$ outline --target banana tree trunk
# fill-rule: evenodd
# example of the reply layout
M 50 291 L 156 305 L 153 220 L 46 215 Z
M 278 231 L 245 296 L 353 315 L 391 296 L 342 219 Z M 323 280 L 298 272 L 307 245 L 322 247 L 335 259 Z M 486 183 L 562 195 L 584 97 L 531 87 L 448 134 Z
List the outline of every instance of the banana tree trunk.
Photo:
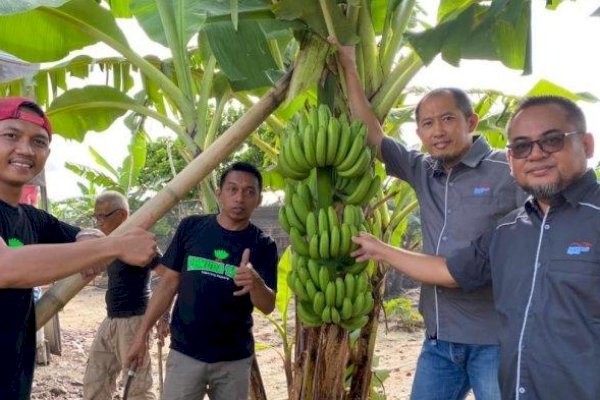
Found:
M 147 202 L 127 220 L 115 230 L 113 234 L 119 234 L 125 232 L 133 227 L 149 222 L 153 224 L 174 206 L 190 190 L 199 183 L 213 170 L 255 130 L 282 102 L 288 89 L 291 73 L 289 72 L 209 147 L 201 153 L 176 176 L 154 198 Z M 36 304 L 36 321 L 37 329 L 45 325 L 48 320 L 67 304 L 92 278 L 83 278 L 78 273 L 59 281 L 46 292 Z

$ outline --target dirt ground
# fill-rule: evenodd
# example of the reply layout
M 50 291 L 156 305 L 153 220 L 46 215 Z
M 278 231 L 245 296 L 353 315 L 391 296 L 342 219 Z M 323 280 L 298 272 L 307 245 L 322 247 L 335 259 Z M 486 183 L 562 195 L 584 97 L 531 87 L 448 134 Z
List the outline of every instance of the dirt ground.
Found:
M 88 350 L 92 342 L 96 330 L 105 315 L 104 290 L 93 286 L 88 286 L 70 302 L 60 314 L 60 321 L 62 333 L 62 356 L 53 356 L 50 365 L 37 367 L 35 377 L 32 399 L 80 399 L 82 395 L 82 382 Z M 380 324 L 376 349 L 378 360 L 378 369 L 389 370 L 391 376 L 383 382 L 388 400 L 407 399 L 412 382 L 415 364 L 422 341 L 422 331 L 407 332 L 400 326 L 399 321 L 389 320 L 387 332 L 383 323 Z M 270 346 L 257 352 L 258 361 L 269 400 L 283 400 L 287 398 L 287 390 L 282 361 L 279 352 L 281 341 L 273 326 L 262 316 L 256 314 L 254 331 L 256 342 Z M 152 351 L 155 388 L 158 392 L 157 345 Z M 123 387 L 119 385 L 119 391 L 113 399 L 120 399 Z M 165 348 L 163 354 L 164 360 L 169 348 Z

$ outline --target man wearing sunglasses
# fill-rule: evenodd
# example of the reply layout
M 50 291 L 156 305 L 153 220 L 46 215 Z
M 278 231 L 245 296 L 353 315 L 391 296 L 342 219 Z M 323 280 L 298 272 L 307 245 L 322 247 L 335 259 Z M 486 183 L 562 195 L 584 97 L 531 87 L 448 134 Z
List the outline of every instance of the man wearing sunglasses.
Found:
M 501 318 L 501 359 L 499 379 L 503 399 L 568 399 L 591 400 L 600 398 L 600 273 L 600 188 L 593 170 L 587 169 L 587 159 L 592 158 L 594 147 L 593 137 L 587 130 L 584 115 L 577 105 L 562 97 L 543 96 L 524 100 L 513 115 L 508 128 L 508 155 L 512 173 L 517 181 L 531 196 L 523 206 L 499 220 L 495 227 L 465 248 L 446 258 L 422 255 L 391 247 L 364 233 L 353 240 L 361 247 L 353 254 L 358 260 L 371 259 L 386 262 L 417 280 L 447 287 L 460 287 L 469 291 L 493 283 L 494 301 Z
M 419 203 L 424 252 L 434 255 L 447 255 L 467 245 L 494 224 L 496 220 L 520 205 L 526 196 L 511 178 L 505 152 L 492 150 L 484 137 L 473 135 L 478 123 L 478 118 L 465 92 L 455 88 L 440 88 L 427 93 L 416 106 L 415 113 L 418 135 L 427 154 L 408 149 L 400 143 L 385 135 L 360 85 L 355 64 L 353 47 L 338 47 L 340 61 L 343 66 L 349 93 L 350 106 L 353 116 L 363 119 L 368 128 L 368 143 L 377 147 L 378 157 L 385 164 L 387 173 L 405 181 L 415 190 Z M 421 288 L 419 309 L 424 318 L 426 331 L 421 354 L 418 360 L 411 396 L 412 400 L 453 400 L 464 399 L 471 388 L 478 400 L 500 400 L 500 394 L 497 379 L 499 361 L 498 332 L 500 325 L 499 317 L 494 308 L 491 286 L 484 286 L 472 292 L 423 284 Z
M 112 400 L 119 372 L 126 378 L 127 370 L 124 366 L 127 352 L 144 314 L 150 297 L 150 283 L 151 271 L 156 265 L 156 260 L 142 268 L 129 265 L 117 259 L 107 267 L 108 283 L 106 295 L 107 317 L 101 322 L 90 350 L 83 382 L 83 400 Z M 127 220 L 130 211 L 127 199 L 123 194 L 115 191 L 105 191 L 96 198 L 94 210 L 94 217 L 97 226 L 105 235 L 109 235 Z M 147 352 L 143 364 L 136 367 L 136 376 L 129 389 L 128 396 L 129 400 L 152 400 L 156 398 L 152 390 L 152 381 L 151 362 Z

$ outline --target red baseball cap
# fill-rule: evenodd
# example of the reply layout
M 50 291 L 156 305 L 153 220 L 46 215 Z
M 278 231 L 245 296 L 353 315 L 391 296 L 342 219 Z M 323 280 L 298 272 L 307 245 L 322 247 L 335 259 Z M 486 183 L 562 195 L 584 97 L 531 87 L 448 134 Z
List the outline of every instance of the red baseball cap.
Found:
M 52 134 L 51 125 L 48 119 L 43 111 L 36 103 L 29 99 L 24 97 L 8 97 L 4 98 L 0 98 L 0 120 L 13 119 L 17 119 L 27 121 L 35 124 L 45 129 L 51 139 Z M 24 111 L 22 107 L 28 108 Z

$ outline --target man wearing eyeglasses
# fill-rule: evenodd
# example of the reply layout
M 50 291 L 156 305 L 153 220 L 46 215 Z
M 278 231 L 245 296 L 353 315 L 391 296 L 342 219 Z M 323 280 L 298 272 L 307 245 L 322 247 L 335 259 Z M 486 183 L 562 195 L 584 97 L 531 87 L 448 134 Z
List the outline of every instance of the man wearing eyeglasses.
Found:
M 124 366 L 128 349 L 141 322 L 149 300 L 151 291 L 150 286 L 151 269 L 155 267 L 156 262 L 152 262 L 144 268 L 134 267 L 116 259 L 107 269 L 108 281 L 106 296 L 107 316 L 100 325 L 90 350 L 83 383 L 83 399 L 88 400 L 111 400 L 116 387 L 116 381 L 119 373 L 123 372 L 123 377 L 127 377 L 127 370 Z M 110 234 L 122 224 L 129 217 L 129 205 L 125 196 L 115 191 L 105 191 L 96 198 L 94 212 L 97 227 L 106 235 Z M 156 398 L 152 390 L 152 377 L 150 357 L 147 350 L 143 364 L 136 367 L 136 376 L 129 389 L 128 400 L 152 400 Z
M 477 129 L 478 118 L 466 93 L 458 88 L 442 88 L 433 90 L 422 97 L 415 109 L 417 133 L 427 153 L 408 149 L 401 143 L 385 135 L 361 87 L 355 64 L 354 47 L 337 47 L 348 88 L 350 106 L 353 116 L 362 119 L 368 127 L 368 143 L 377 147 L 378 157 L 385 165 L 387 173 L 405 181 L 414 189 L 419 203 L 424 252 L 434 255 L 447 255 L 467 245 L 494 224 L 496 220 L 520 205 L 526 196 L 510 175 L 505 152 L 492 150 L 484 137 L 472 134 Z M 412 400 L 463 400 L 471 389 L 478 400 L 500 400 L 500 394 L 497 379 L 499 360 L 498 332 L 500 325 L 499 317 L 494 308 L 491 286 L 484 286 L 475 291 L 467 292 L 462 289 L 423 284 L 420 293 L 419 310 L 423 316 L 426 330 L 422 350 L 417 363 L 411 396 Z
M 353 240 L 361 247 L 353 254 L 358 260 L 371 259 L 386 262 L 417 280 L 447 287 L 460 287 L 469 291 L 493 283 L 494 301 L 501 318 L 501 361 L 499 377 L 503 399 L 567 399 L 592 400 L 600 398 L 600 245 L 600 188 L 593 170 L 587 169 L 587 160 L 593 156 L 594 138 L 587 130 L 584 115 L 577 105 L 562 97 L 545 96 L 526 99 L 520 105 L 511 119 L 508 129 L 508 155 L 512 173 L 520 186 L 532 195 L 523 206 L 499 220 L 495 227 L 470 245 L 446 258 L 422 255 L 391 247 L 364 233 Z

